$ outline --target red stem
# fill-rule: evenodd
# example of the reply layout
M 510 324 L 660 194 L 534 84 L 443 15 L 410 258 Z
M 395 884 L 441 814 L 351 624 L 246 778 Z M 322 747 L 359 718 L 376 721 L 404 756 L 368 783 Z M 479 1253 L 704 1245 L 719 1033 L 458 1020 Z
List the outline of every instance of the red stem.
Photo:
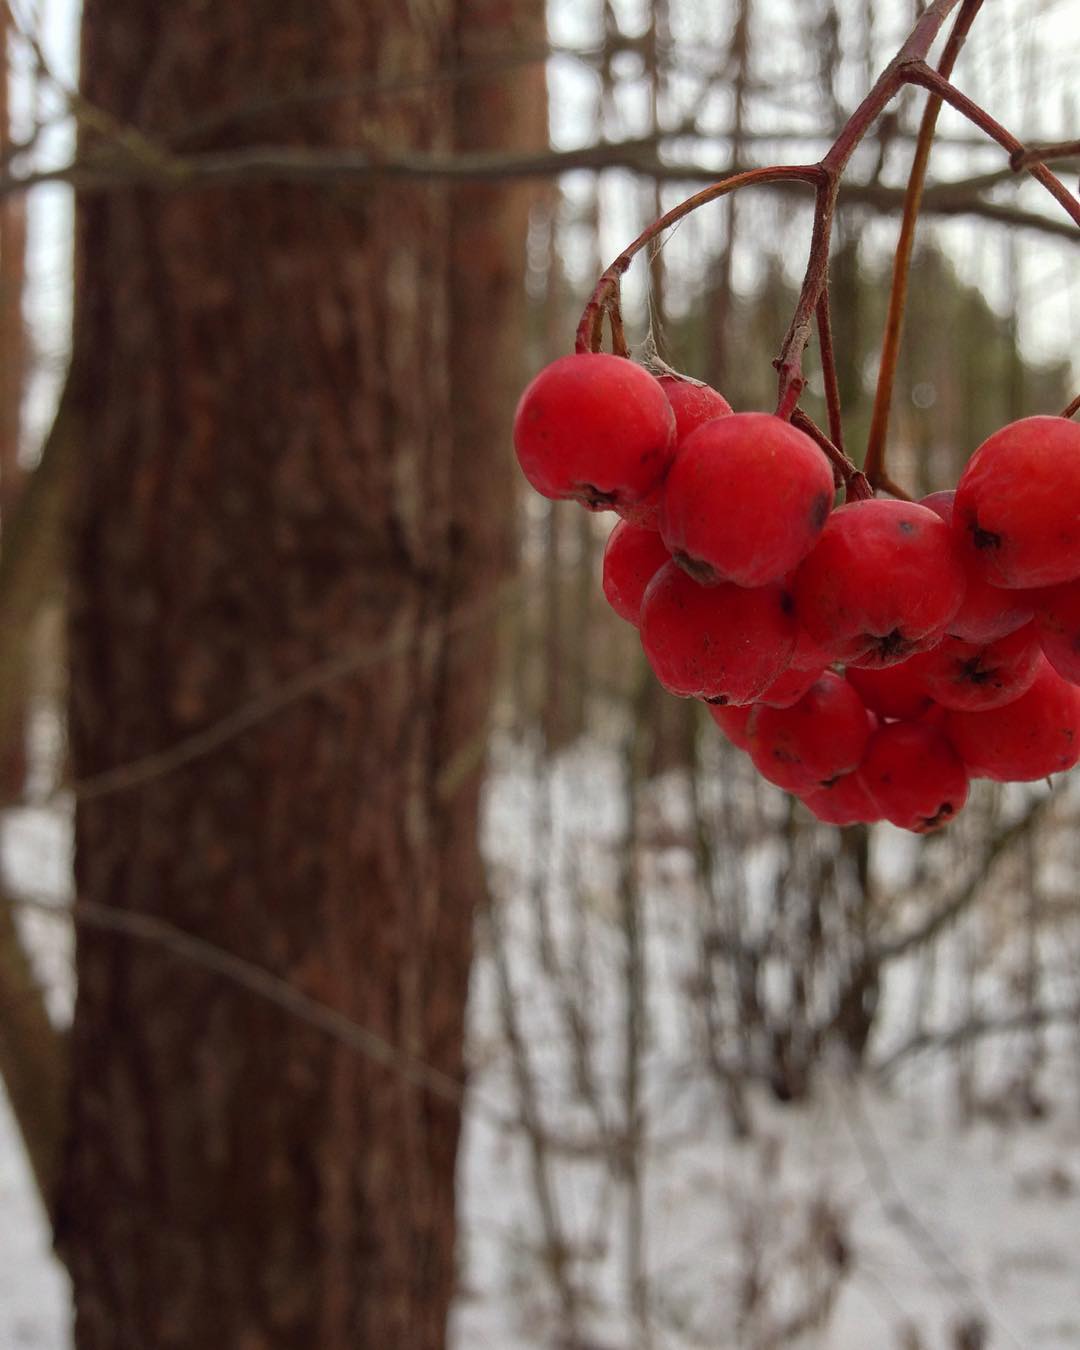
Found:
M 889 415 L 896 374 L 915 234 L 932 144 L 942 100 L 940 96 L 931 94 L 924 109 L 906 190 L 902 219 L 896 248 L 888 307 L 864 465 L 864 471 L 873 487 L 880 486 L 885 478 L 885 453 Z M 944 79 L 950 75 L 982 0 L 965 0 L 937 68 Z
M 1062 417 L 1068 419 L 1076 415 L 1080 410 L 1080 394 L 1074 398 L 1061 414 Z
M 1080 202 L 1042 162 L 1026 162 L 1027 148 L 1002 125 L 923 62 L 914 62 L 903 73 L 904 82 L 919 85 L 937 94 L 1002 146 L 1009 153 L 1012 166 L 1023 168 L 1047 189 L 1076 223 L 1080 226 Z
M 796 406 L 792 411 L 790 420 L 793 426 L 810 436 L 821 448 L 832 465 L 837 486 L 843 486 L 847 502 L 873 496 L 865 477 L 847 456 L 816 424 L 801 407 Z
M 821 173 L 816 165 L 802 166 L 771 166 L 746 171 L 731 176 L 701 190 L 651 223 L 602 273 L 584 310 L 576 332 L 575 350 L 579 352 L 599 350 L 599 317 L 617 301 L 620 277 L 627 270 L 634 256 L 659 234 L 701 206 L 748 185 L 784 181 L 802 181 L 817 183 Z
M 844 453 L 841 405 L 832 334 L 828 289 L 822 291 L 816 310 L 820 354 L 829 427 L 830 438 L 840 452 Z

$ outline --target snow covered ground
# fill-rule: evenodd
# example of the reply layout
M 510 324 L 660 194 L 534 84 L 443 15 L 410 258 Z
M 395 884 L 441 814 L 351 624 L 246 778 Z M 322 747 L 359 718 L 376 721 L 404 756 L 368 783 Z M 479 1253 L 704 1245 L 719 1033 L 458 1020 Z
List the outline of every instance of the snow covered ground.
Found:
M 974 1056 L 912 1055 L 887 1084 L 852 1078 L 840 1061 L 825 1067 L 809 1104 L 783 1107 L 761 1086 L 749 1090 L 752 1136 L 734 1140 L 721 1086 L 702 1060 L 699 1003 L 693 996 L 701 937 L 686 856 L 686 820 L 677 783 L 659 782 L 642 805 L 639 978 L 644 1019 L 631 1031 L 620 761 L 614 752 L 593 746 L 565 754 L 543 775 L 518 750 L 499 755 L 488 795 L 485 838 L 498 905 L 496 925 L 481 924 L 470 1025 L 473 1084 L 461 1155 L 462 1290 L 453 1319 L 454 1350 L 540 1350 L 574 1343 L 597 1350 L 826 1346 L 833 1350 L 952 1350 L 975 1346 L 1057 1350 L 1080 1346 L 1080 1057 L 1073 1027 L 1057 1026 L 1039 1039 L 1042 1116 L 1010 1109 L 1009 1079 L 1033 1048 L 1027 1031 L 994 1037 L 978 1046 L 978 1083 L 999 1105 L 959 1124 L 957 1081 Z M 0 1101 L 0 1350 L 68 1350 L 69 1298 L 6 1106 Z M 875 1044 L 884 1053 L 908 1036 L 914 1002 L 936 1002 L 944 1025 L 956 1021 L 958 990 L 941 972 L 961 965 L 986 935 L 975 920 L 941 947 L 932 991 L 914 965 L 898 965 L 886 983 Z M 63 815 L 29 811 L 9 822 L 3 845 L 8 873 L 23 892 L 63 895 L 70 848 Z M 54 990 L 57 1017 L 70 1015 L 70 961 L 66 929 L 49 916 L 35 916 L 29 934 Z M 752 908 L 768 905 L 770 865 L 768 839 L 740 873 Z M 1043 953 L 1043 977 L 1068 988 L 1079 969 L 1070 935 Z M 917 853 L 897 835 L 877 845 L 878 869 L 902 879 Z M 981 953 L 982 1007 L 995 1007 L 1006 977 Z M 624 1149 L 628 1101 L 633 1101 L 640 1146 Z

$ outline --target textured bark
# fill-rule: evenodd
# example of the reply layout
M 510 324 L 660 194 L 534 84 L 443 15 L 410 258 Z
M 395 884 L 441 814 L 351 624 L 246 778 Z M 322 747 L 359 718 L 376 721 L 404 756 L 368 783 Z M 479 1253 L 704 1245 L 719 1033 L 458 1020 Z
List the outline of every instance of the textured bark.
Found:
M 18 195 L 0 201 L 0 526 L 3 550 L 7 549 L 9 531 L 25 475 L 19 460 L 22 421 L 21 410 L 29 364 L 28 342 L 23 316 L 23 302 L 26 268 L 26 201 Z M 25 741 L 27 664 L 27 646 L 5 639 L 5 645 L 15 648 L 14 659 L 8 658 L 3 675 L 3 697 L 16 711 L 9 728 L 0 724 L 0 794 L 7 798 L 17 797 L 22 791 L 27 766 Z M 11 17 L 6 8 L 0 9 L 0 162 L 8 164 L 12 147 L 9 102 L 9 73 L 8 52 Z
M 83 436 L 71 585 L 72 741 L 76 776 L 82 779 L 170 746 L 349 646 L 394 643 L 390 656 L 292 704 L 193 763 L 129 789 L 83 800 L 77 810 L 76 871 L 80 897 L 159 917 L 272 971 L 446 1073 L 459 1077 L 473 909 L 482 888 L 475 841 L 479 763 L 490 682 L 490 606 L 460 624 L 461 607 L 493 594 L 504 567 L 502 523 L 509 515 L 504 438 L 491 435 L 493 390 L 474 344 L 482 320 L 486 357 L 499 346 L 500 305 L 511 307 L 523 245 L 489 222 L 471 243 L 469 222 L 444 188 L 381 188 L 363 193 L 257 189 L 163 198 L 133 192 L 83 204 L 79 219 L 75 388 Z M 209 974 L 123 936 L 83 930 L 78 946 L 71 1133 L 57 1236 L 74 1278 L 79 1349 L 232 1346 L 247 1349 L 441 1346 L 453 1278 L 453 1179 L 458 1110 Z M 428 71 L 455 62 L 475 14 L 440 5 L 282 3 L 271 7 L 86 0 L 83 62 L 89 98 L 157 135 L 179 134 L 195 115 L 316 80 Z M 382 102 L 354 97 L 244 123 L 244 137 L 354 146 L 452 148 L 460 108 L 445 82 Z M 513 116 L 491 134 L 513 135 Z

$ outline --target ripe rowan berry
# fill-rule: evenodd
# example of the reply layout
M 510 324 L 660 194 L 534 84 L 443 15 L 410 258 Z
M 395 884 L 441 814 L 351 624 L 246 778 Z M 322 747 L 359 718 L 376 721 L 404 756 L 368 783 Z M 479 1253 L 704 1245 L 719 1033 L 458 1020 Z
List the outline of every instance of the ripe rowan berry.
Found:
M 883 818 L 899 827 L 919 833 L 928 833 L 945 826 L 962 808 L 968 796 L 968 773 L 960 756 L 941 732 L 927 723 L 898 721 L 881 726 L 872 736 L 857 774 Z
M 808 792 L 800 794 L 801 799 L 819 821 L 840 826 L 875 822 L 882 818 L 881 812 L 867 791 L 858 772 L 851 772 Z
M 1080 684 L 1080 581 L 1073 581 L 1034 593 L 1037 628 L 1042 649 L 1057 673 L 1072 684 Z
M 755 702 L 770 707 L 779 709 L 791 707 L 801 699 L 825 672 L 824 666 L 813 669 L 801 669 L 792 665 L 763 691 Z
M 749 751 L 750 745 L 747 729 L 747 724 L 757 705 L 749 704 L 745 705 L 706 703 L 706 707 L 711 718 L 734 746 L 743 751 Z
M 884 718 L 915 721 L 929 711 L 934 701 L 920 677 L 920 663 L 925 657 L 918 655 L 893 666 L 869 669 L 852 667 L 846 668 L 846 677 L 860 695 L 867 708 Z
M 965 550 L 992 584 L 1009 588 L 1030 588 L 1056 584 L 1080 577 L 1080 424 L 1055 416 L 1033 416 L 1016 421 L 994 433 L 975 451 L 959 479 L 954 506 L 953 527 Z
M 1030 621 L 1033 610 L 1027 591 L 1009 590 L 993 585 L 986 579 L 980 559 L 970 550 L 961 547 L 960 555 L 966 582 L 964 598 L 959 609 L 949 622 L 948 634 L 971 643 L 991 643 L 1016 631 Z M 955 490 L 934 493 L 922 499 L 921 504 L 932 510 L 951 526 L 954 508 Z
M 872 720 L 856 690 L 840 676 L 827 670 L 795 705 L 783 709 L 759 705 L 748 722 L 751 759 L 767 781 L 793 792 L 806 792 L 854 770 L 860 763 L 872 730 Z
M 1080 758 L 1080 690 L 1060 677 L 1044 657 L 1039 663 L 1033 683 L 1025 693 L 1006 706 L 975 712 L 950 711 L 945 722 L 946 734 L 966 764 L 970 775 L 1001 781 L 1032 781 L 1072 768 Z
M 810 438 L 780 418 L 764 413 L 733 413 L 702 424 L 681 444 L 665 480 L 660 507 L 660 531 L 673 557 L 699 582 L 732 581 L 747 588 L 781 580 L 810 550 L 825 524 L 834 499 L 833 471 L 819 448 Z
M 603 554 L 602 583 L 605 596 L 612 607 L 620 616 L 636 626 L 638 622 L 641 604 L 646 587 L 660 567 L 670 560 L 670 555 L 656 531 L 620 519 L 609 536 Z
M 674 453 L 675 418 L 672 408 L 659 383 L 647 370 L 627 359 L 604 353 L 580 353 L 562 357 L 545 367 L 524 390 L 514 418 L 514 444 L 523 473 L 536 490 L 549 498 L 574 498 L 591 509 L 634 508 L 660 485 Z
M 705 423 L 719 417 L 731 414 L 733 410 L 727 400 L 709 385 L 677 375 L 664 374 L 657 377 L 659 383 L 672 406 L 676 423 L 675 445 L 677 449 L 690 433 Z
M 750 589 L 727 583 L 703 588 L 671 561 L 659 569 L 646 590 L 640 612 L 639 627 L 644 650 L 657 679 L 673 694 L 733 703 L 750 703 L 785 670 L 794 645 L 796 627 L 789 594 L 779 585 Z
M 934 512 L 918 504 L 893 500 L 869 499 L 843 505 L 830 515 L 820 539 L 797 571 L 793 585 L 798 619 L 812 640 L 834 650 L 847 665 L 884 666 L 896 664 L 939 641 L 963 597 L 964 577 L 950 530 Z
M 936 648 L 916 658 L 916 674 L 934 700 L 946 709 L 979 710 L 1007 705 L 1020 696 L 1033 682 L 1040 657 L 1040 649 L 1034 626 L 1030 625 L 990 644 L 970 644 L 955 638 L 945 638 Z

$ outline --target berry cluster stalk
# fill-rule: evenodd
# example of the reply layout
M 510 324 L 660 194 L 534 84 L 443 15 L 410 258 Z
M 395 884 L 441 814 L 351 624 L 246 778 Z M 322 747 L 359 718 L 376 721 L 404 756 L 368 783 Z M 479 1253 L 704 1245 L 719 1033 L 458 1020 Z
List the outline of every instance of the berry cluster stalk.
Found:
M 743 187 L 789 181 L 808 183 L 816 192 L 812 234 L 803 282 L 791 321 L 774 363 L 778 373 L 777 414 L 812 435 L 829 457 L 849 499 L 870 495 L 877 487 L 901 498 L 907 494 L 889 479 L 885 467 L 887 419 L 899 347 L 913 239 L 929 155 L 941 102 L 947 102 L 1008 152 L 1012 171 L 1031 173 L 1080 226 L 1080 203 L 1044 162 L 1073 152 L 1077 143 L 1028 148 L 950 82 L 949 76 L 983 0 L 933 0 L 916 22 L 905 42 L 843 127 L 825 156 L 814 164 L 768 166 L 737 173 L 698 192 L 651 223 L 601 274 L 579 321 L 575 343 L 577 352 L 600 350 L 606 315 L 616 355 L 629 355 L 620 312 L 620 283 L 634 256 L 662 232 L 702 206 Z M 844 452 L 839 398 L 829 316 L 828 269 L 832 225 L 843 174 L 854 151 L 885 108 L 907 84 L 926 88 L 930 94 L 916 145 L 898 243 L 888 317 L 864 476 Z M 798 403 L 806 382 L 801 363 L 816 324 L 819 339 L 830 434 L 819 430 Z M 960 10 L 937 70 L 927 64 L 926 57 L 947 18 L 960 3 Z M 1066 417 L 1078 411 L 1072 404 Z

